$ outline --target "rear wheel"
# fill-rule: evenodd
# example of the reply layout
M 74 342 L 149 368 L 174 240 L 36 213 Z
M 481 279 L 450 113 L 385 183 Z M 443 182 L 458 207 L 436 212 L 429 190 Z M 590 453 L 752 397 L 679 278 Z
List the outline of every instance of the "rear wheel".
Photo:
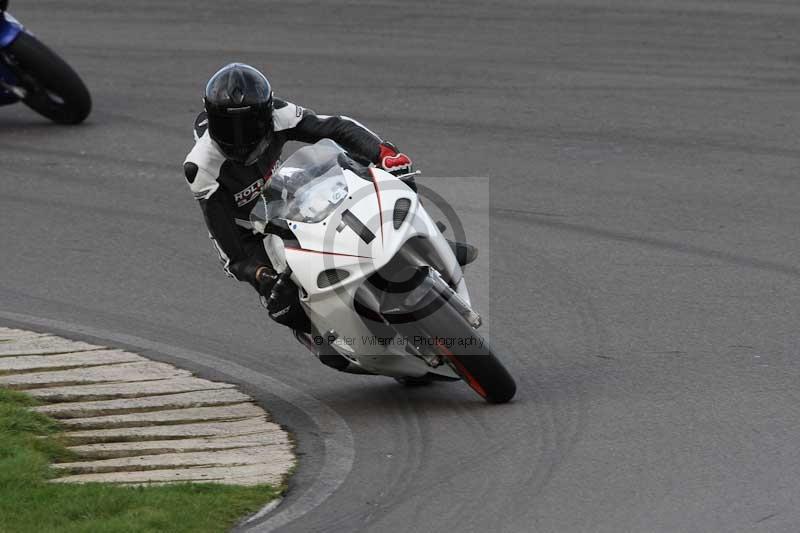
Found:
M 34 37 L 26 33 L 21 33 L 8 48 L 14 62 L 15 70 L 19 71 L 20 82 L 28 92 L 23 102 L 40 114 L 53 121 L 62 124 L 76 124 L 82 122 L 88 116 L 91 109 L 91 100 L 88 90 L 80 78 L 70 66 L 54 52 Z

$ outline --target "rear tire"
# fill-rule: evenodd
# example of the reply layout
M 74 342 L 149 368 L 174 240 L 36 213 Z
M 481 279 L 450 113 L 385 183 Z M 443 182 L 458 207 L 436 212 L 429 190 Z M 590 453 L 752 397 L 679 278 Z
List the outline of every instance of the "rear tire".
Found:
M 27 105 L 40 114 L 59 124 L 77 124 L 85 120 L 91 110 L 91 97 L 84 83 L 71 67 L 55 53 L 33 36 L 22 32 L 7 49 L 17 62 L 17 68 L 33 80 L 33 84 L 21 79 L 22 85 L 30 92 L 23 101 Z

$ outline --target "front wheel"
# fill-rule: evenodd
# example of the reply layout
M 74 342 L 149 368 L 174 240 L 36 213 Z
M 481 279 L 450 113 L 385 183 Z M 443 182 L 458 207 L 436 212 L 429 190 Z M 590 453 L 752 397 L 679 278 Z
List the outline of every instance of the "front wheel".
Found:
M 434 296 L 437 300 L 425 308 L 430 311 L 418 315 L 414 321 L 400 326 L 406 335 L 416 335 L 423 331 L 423 341 L 426 347 L 438 354 L 473 390 L 490 403 L 505 403 L 511 400 L 516 392 L 516 383 L 488 343 L 448 301 L 445 294 L 439 293 Z
M 83 82 L 71 67 L 55 53 L 33 36 L 22 32 L 8 48 L 15 70 L 19 72 L 20 82 L 28 92 L 23 102 L 40 114 L 57 123 L 64 124 L 77 124 L 86 119 L 91 109 L 91 100 L 88 90 Z

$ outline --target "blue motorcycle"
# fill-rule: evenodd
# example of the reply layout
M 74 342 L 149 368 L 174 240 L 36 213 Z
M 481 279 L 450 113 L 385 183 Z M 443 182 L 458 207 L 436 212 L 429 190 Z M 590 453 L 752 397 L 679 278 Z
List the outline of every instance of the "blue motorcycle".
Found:
M 91 100 L 88 90 L 82 80 L 67 63 L 30 33 L 12 16 L 6 12 L 8 0 L 0 0 L 0 106 L 7 105 L 21 101 L 40 114 L 57 123 L 64 124 L 77 124 L 86 119 L 91 109 Z

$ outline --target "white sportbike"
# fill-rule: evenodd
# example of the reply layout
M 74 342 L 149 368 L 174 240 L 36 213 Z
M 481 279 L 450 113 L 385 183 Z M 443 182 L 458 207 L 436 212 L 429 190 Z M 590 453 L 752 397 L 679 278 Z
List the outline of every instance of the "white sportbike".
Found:
M 421 204 L 417 194 L 401 180 L 378 168 L 365 166 L 352 159 L 339 145 L 327 139 L 295 151 L 274 173 L 268 187 L 250 215 L 255 232 L 263 234 L 266 252 L 277 272 L 289 272 L 300 293 L 300 300 L 313 325 L 311 334 L 295 332 L 296 337 L 327 365 L 346 372 L 389 376 L 409 385 L 436 380 L 462 380 L 490 403 L 508 402 L 516 392 L 515 382 L 477 330 L 481 317 L 473 311 L 462 271 L 448 242 Z

